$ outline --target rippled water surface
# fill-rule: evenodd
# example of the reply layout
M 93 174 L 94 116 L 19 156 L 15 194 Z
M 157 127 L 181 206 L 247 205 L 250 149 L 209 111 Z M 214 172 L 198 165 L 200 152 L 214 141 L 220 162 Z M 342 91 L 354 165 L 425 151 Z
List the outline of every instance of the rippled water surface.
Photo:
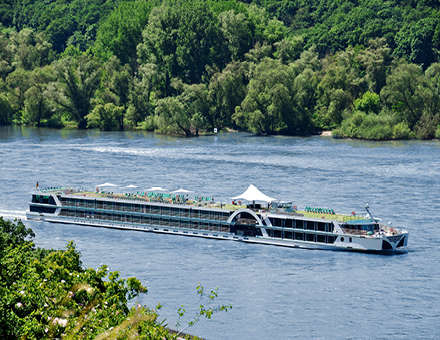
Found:
M 329 137 L 260 137 L 239 133 L 231 133 L 195 138 L 179 138 L 136 132 L 110 132 L 42 129 L 9 126 L 0 128 L 0 214 L 7 218 L 24 217 L 32 190 L 37 181 L 43 186 L 78 186 L 92 188 L 100 183 L 109 182 L 124 186 L 134 184 L 144 189 L 157 185 L 172 191 L 181 188 L 195 191 L 198 195 L 213 196 L 218 200 L 226 200 L 241 193 L 252 183 L 269 196 L 292 201 L 300 208 L 307 206 L 328 207 L 342 212 L 361 211 L 368 202 L 374 215 L 408 230 L 410 234 L 408 250 L 402 254 L 391 256 L 325 251 L 304 250 L 166 235 L 57 224 L 26 222 L 36 233 L 36 244 L 41 247 L 61 249 L 72 238 L 81 254 L 84 266 L 96 267 L 105 262 L 124 277 L 137 276 L 149 290 L 148 294 L 138 298 L 138 302 L 153 307 L 159 302 L 164 306 L 161 315 L 172 328 L 177 320 L 177 310 L 183 303 L 187 308 L 187 317 L 181 323 L 189 322 L 199 303 L 195 288 L 200 281 L 207 290 L 219 286 L 218 303 L 233 303 L 233 309 L 198 323 L 189 332 L 208 339 L 279 339 L 283 338 L 314 339 L 380 339 L 437 338 L 440 333 L 440 253 L 439 249 L 440 191 L 440 141 L 369 142 L 333 139 Z

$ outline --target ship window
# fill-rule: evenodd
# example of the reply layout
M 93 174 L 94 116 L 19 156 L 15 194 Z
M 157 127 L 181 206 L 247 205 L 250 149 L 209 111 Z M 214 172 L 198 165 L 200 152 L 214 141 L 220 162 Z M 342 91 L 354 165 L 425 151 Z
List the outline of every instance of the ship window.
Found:
M 170 207 L 162 207 L 162 215 L 166 215 L 169 216 L 170 214 Z
M 304 227 L 304 221 L 302 220 L 296 220 L 295 225 L 296 225 L 296 229 L 303 229 Z
M 151 214 L 154 214 L 159 215 L 160 213 L 160 207 L 156 206 L 152 206 L 150 207 L 151 209 Z
M 272 229 L 266 229 L 267 233 L 269 237 L 272 237 Z
M 186 221 L 181 221 L 181 224 L 182 228 L 189 228 L 189 221 L 184 220 Z
M 210 219 L 210 215 L 209 211 L 200 211 L 200 218 L 203 219 L 209 220 Z
M 222 220 L 222 214 L 221 212 L 217 212 L 217 210 L 214 214 L 215 216 L 215 220 L 220 221 Z
M 290 219 L 286 219 L 285 222 L 285 227 L 288 228 L 292 228 L 293 226 L 293 221 L 295 220 Z
M 297 240 L 304 240 L 304 233 L 298 232 L 294 232 L 294 239 Z
M 281 238 L 281 230 L 273 230 L 273 237 L 276 238 Z
M 274 218 L 270 217 L 269 219 L 270 219 L 272 225 L 274 226 L 281 227 L 282 225 L 282 220 L 278 218 Z
M 316 223 L 318 224 L 317 229 L 318 231 L 322 231 L 325 232 L 326 230 L 326 223 L 320 222 Z
M 284 231 L 284 238 L 288 239 L 292 239 L 293 237 L 293 232 L 291 231 Z
M 306 233 L 305 236 L 306 241 L 309 241 L 314 242 L 315 240 L 315 234 L 312 234 Z
M 352 238 L 350 236 L 349 241 L 350 242 L 352 242 Z
M 160 218 L 154 217 L 153 216 L 151 224 L 152 223 L 154 225 L 160 225 Z
M 222 213 L 222 219 L 223 221 L 227 221 L 230 215 L 230 213 Z
M 57 208 L 43 207 L 39 207 L 31 206 L 30 209 L 30 211 L 34 212 L 49 213 L 54 213 L 56 209 Z
M 315 230 L 315 222 L 311 221 L 307 221 L 306 224 L 306 229 L 309 230 Z
M 326 241 L 326 236 L 324 235 L 316 235 L 316 241 L 321 243 L 325 243 Z
M 335 241 L 335 237 L 333 236 L 327 236 L 327 243 L 334 243 Z
M 197 210 L 192 210 L 191 213 L 191 218 L 199 218 L 199 211 Z
M 178 208 L 172 208 L 172 216 L 180 216 L 180 209 Z

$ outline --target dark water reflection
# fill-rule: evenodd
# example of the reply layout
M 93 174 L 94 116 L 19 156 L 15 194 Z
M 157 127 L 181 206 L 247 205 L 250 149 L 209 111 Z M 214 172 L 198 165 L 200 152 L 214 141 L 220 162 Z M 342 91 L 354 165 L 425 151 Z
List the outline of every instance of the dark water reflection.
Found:
M 373 214 L 410 231 L 410 247 L 406 253 L 396 256 L 383 256 L 351 253 L 301 250 L 126 231 L 27 222 L 37 234 L 36 244 L 49 248 L 63 248 L 68 239 L 73 239 L 83 256 L 84 266 L 96 267 L 104 262 L 125 277 L 136 276 L 150 289 L 148 295 L 141 297 L 138 302 L 154 307 L 158 302 L 164 305 L 162 315 L 172 327 L 177 319 L 177 309 L 183 304 L 188 305 L 189 315 L 199 306 L 195 288 L 199 281 L 208 289 L 220 286 L 219 303 L 233 302 L 234 307 L 231 311 L 201 322 L 189 331 L 207 339 L 300 338 L 383 339 L 436 338 L 439 332 L 440 311 L 439 286 L 439 197 L 440 141 L 371 142 L 351 140 L 337 140 L 327 137 L 260 137 L 239 133 L 231 133 L 195 138 L 179 138 L 142 132 L 110 132 L 44 129 L 8 126 L 0 128 L 0 213 L 8 218 L 23 217 L 32 189 L 37 181 L 43 186 L 73 185 L 93 188 L 97 183 L 110 182 L 123 186 L 134 184 L 144 188 L 158 185 L 171 190 L 183 188 L 223 200 L 241 193 L 252 183 L 269 196 L 292 201 L 301 208 L 309 205 L 327 207 L 343 212 L 362 211 L 365 203 L 369 203 Z

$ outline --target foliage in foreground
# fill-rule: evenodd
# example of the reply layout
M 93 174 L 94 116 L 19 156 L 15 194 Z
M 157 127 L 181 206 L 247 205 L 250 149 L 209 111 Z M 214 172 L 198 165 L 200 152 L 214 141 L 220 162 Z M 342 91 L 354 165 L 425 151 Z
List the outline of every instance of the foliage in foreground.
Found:
M 108 267 L 104 265 L 97 269 L 89 268 L 83 270 L 79 252 L 72 241 L 68 242 L 65 250 L 54 250 L 36 249 L 33 243 L 27 239 L 35 236 L 31 229 L 27 229 L 21 221 L 13 222 L 4 220 L 0 216 L 0 339 L 51 339 L 55 338 L 72 339 L 176 339 L 179 334 L 171 334 L 163 324 L 157 321 L 159 305 L 156 310 L 139 305 L 128 309 L 127 302 L 148 290 L 135 278 L 122 279 L 118 272 L 109 272 Z M 227 310 L 233 306 L 206 307 L 201 303 L 200 310 L 195 319 L 189 326 L 195 323 L 203 316 L 210 318 L 217 311 Z M 217 295 L 217 290 L 208 295 L 211 302 Z M 203 288 L 199 285 L 198 294 L 203 297 Z

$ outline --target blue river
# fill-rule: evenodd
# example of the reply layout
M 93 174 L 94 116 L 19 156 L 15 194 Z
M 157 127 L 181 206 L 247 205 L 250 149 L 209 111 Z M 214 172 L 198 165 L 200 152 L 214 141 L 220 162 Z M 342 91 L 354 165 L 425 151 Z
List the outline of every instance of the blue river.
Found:
M 19 218 L 24 219 L 31 193 L 38 181 L 41 186 L 73 186 L 93 189 L 99 183 L 110 182 L 122 187 L 133 184 L 141 190 L 157 185 L 172 191 L 181 188 L 193 191 L 199 196 L 214 196 L 217 201 L 225 201 L 245 191 L 251 183 L 270 197 L 291 201 L 301 209 L 307 206 L 324 207 L 347 213 L 363 213 L 367 202 L 373 215 L 409 231 L 409 244 L 405 252 L 393 256 L 316 250 L 306 250 L 168 235 L 36 222 L 25 222 L 36 234 L 35 245 L 46 248 L 63 249 L 68 241 L 73 239 L 82 255 L 83 266 L 96 268 L 104 263 L 125 278 L 135 276 L 148 288 L 148 293 L 133 301 L 153 308 L 159 303 L 163 305 L 159 315 L 169 327 L 176 328 L 177 310 L 185 304 L 186 314 L 180 321 L 183 326 L 193 319 L 201 302 L 195 291 L 199 281 L 208 291 L 218 286 L 219 295 L 214 305 L 233 303 L 231 311 L 214 314 L 212 320 L 204 319 L 185 331 L 206 339 L 433 339 L 440 336 L 440 141 L 400 141 L 380 142 L 341 140 L 320 136 L 303 137 L 259 136 L 242 133 L 225 133 L 194 138 L 180 138 L 141 132 L 111 132 L 43 129 L 27 127 L 0 126 L 0 214 L 8 219 Z

